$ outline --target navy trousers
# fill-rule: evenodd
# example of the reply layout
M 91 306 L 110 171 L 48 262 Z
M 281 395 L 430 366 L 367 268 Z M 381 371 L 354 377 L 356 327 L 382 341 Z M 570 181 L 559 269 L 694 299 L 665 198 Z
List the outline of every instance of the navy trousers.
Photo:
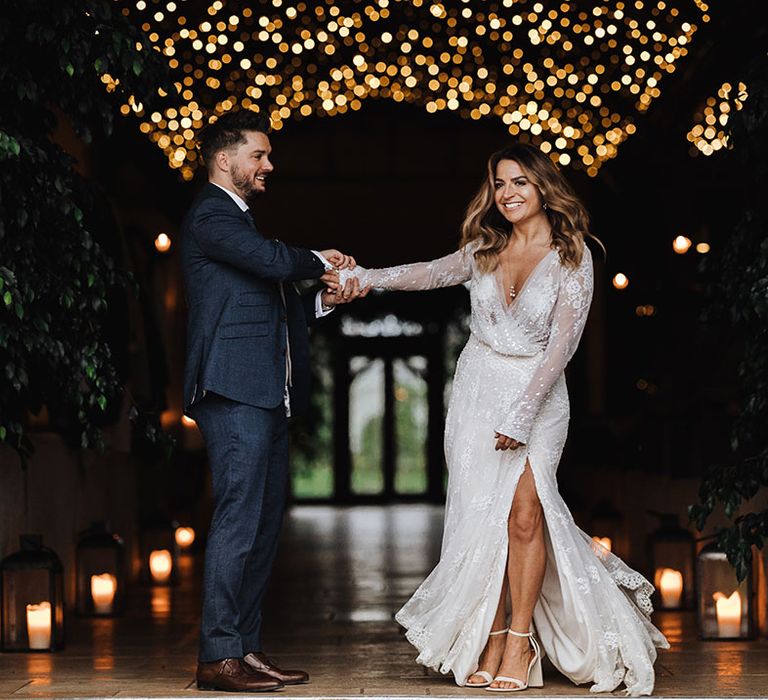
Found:
M 206 545 L 199 661 L 208 662 L 228 658 L 241 658 L 247 653 L 261 651 L 261 604 L 275 557 L 286 502 L 288 479 L 288 451 L 287 420 L 284 406 L 268 409 L 249 406 L 209 392 L 191 410 L 205 440 L 212 476 L 214 511 Z

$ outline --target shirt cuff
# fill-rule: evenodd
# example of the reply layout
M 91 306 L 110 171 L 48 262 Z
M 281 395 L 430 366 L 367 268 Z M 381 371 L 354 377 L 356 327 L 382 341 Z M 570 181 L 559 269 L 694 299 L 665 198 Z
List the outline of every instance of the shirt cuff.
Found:
M 334 308 L 333 307 L 327 310 L 323 309 L 322 298 L 322 291 L 318 291 L 316 295 L 315 304 L 315 312 L 316 318 L 321 318 L 333 312 Z
M 315 250 L 310 251 L 322 262 L 324 266 L 326 271 L 334 269 L 333 265 L 331 265 L 325 257 L 319 252 Z

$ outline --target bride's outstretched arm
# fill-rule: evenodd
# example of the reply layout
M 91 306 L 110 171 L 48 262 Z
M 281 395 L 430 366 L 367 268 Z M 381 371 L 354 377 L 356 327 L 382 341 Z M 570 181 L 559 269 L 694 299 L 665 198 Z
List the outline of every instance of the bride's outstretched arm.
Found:
M 593 266 L 590 250 L 585 247 L 582 261 L 576 269 L 563 269 L 549 340 L 543 359 L 523 394 L 515 403 L 502 425 L 496 427 L 496 432 L 523 444 L 528 443 L 534 420 L 544 399 L 564 370 L 577 348 L 586 322 L 593 292 Z
M 472 274 L 472 253 L 469 244 L 455 252 L 444 257 L 432 261 L 409 264 L 392 267 L 375 269 L 367 269 L 360 266 L 340 271 L 340 282 L 343 286 L 350 277 L 357 277 L 361 289 L 369 287 L 386 290 L 418 291 L 457 285 L 468 281 Z

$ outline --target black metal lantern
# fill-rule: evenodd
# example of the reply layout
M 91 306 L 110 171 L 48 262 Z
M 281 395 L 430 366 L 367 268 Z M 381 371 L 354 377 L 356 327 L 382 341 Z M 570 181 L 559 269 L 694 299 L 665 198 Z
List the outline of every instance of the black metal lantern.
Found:
M 50 549 L 42 545 L 42 537 L 38 535 L 21 535 L 20 540 L 20 551 L 10 555 L 0 562 L 0 624 L 2 635 L 0 646 L 4 652 L 48 652 L 62 649 L 64 642 L 64 609 L 63 568 L 58 556 Z
M 123 613 L 126 583 L 125 570 L 125 546 L 123 540 L 116 534 L 110 532 L 106 523 L 102 521 L 92 523 L 89 529 L 81 533 L 76 550 L 77 598 L 77 611 L 80 616 L 115 616 Z
M 648 544 L 650 568 L 650 577 L 656 588 L 655 599 L 656 607 L 660 609 L 693 609 L 695 600 L 695 579 L 694 575 L 695 541 L 690 531 L 680 526 L 678 518 L 675 514 L 666 514 L 649 511 L 661 519 L 661 527 L 648 538 Z
M 751 570 L 742 582 L 738 582 L 735 570 L 728 561 L 725 553 L 713 543 L 704 547 L 699 553 L 696 561 L 698 600 L 698 625 L 700 639 L 751 639 L 754 635 L 754 608 L 752 578 Z
M 598 543 L 608 550 L 615 553 L 621 553 L 623 548 L 621 538 L 622 514 L 615 509 L 609 501 L 603 500 L 593 509 L 590 520 L 590 533 L 594 541 Z
M 178 570 L 179 550 L 175 534 L 179 523 L 166 521 L 154 521 L 145 525 L 141 533 L 141 545 L 142 579 L 156 585 L 170 585 L 176 583 Z

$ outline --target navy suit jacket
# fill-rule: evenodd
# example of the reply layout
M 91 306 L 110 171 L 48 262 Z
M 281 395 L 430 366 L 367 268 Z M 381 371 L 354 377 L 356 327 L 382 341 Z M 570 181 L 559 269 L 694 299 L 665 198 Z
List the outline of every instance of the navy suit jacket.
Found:
M 324 265 L 309 249 L 288 246 L 276 240 L 265 238 L 257 229 L 249 212 L 243 212 L 227 193 L 209 182 L 197 197 L 182 224 L 181 256 L 188 312 L 187 342 L 184 381 L 184 403 L 185 411 L 208 390 L 242 403 L 264 408 L 274 408 L 283 402 L 286 374 L 286 325 L 289 333 L 292 367 L 291 408 L 294 415 L 305 409 L 309 400 L 309 344 L 307 323 L 315 320 L 315 294 L 300 296 L 293 285 L 294 281 L 322 277 Z M 281 297 L 280 282 L 284 289 L 285 305 Z

